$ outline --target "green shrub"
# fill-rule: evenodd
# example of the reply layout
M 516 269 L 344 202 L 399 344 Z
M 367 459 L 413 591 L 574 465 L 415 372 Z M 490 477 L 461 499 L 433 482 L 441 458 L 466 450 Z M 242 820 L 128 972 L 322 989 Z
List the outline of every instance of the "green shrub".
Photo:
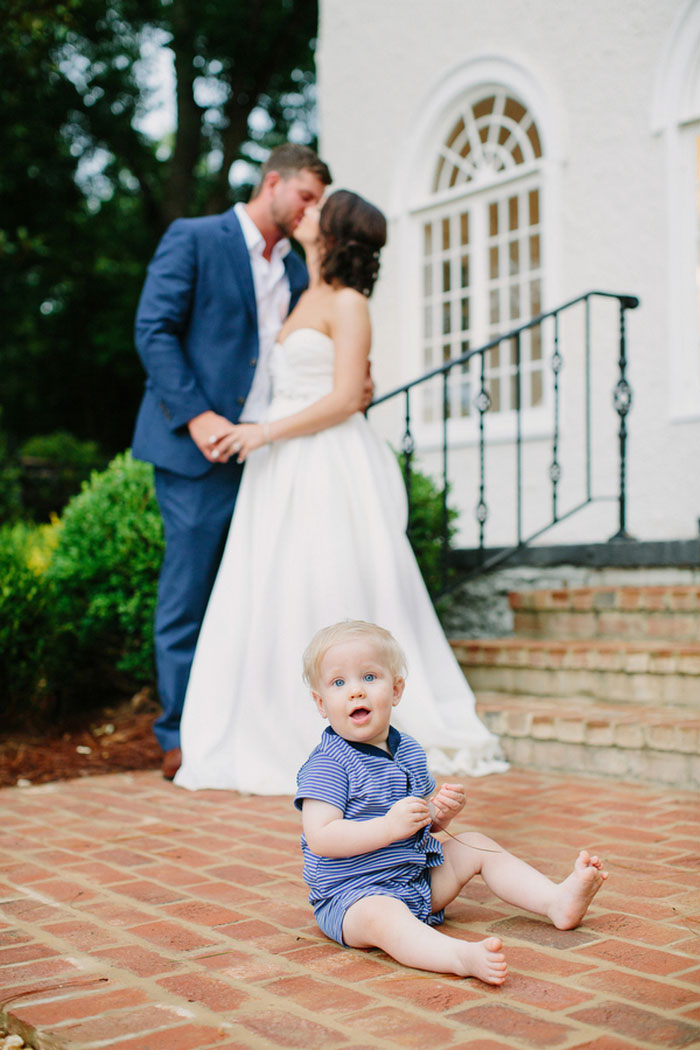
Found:
M 96 442 L 80 440 L 66 431 L 59 430 L 47 435 L 37 435 L 27 440 L 20 449 L 22 497 L 25 512 L 35 520 L 43 520 L 61 511 L 71 496 L 80 491 L 82 481 L 88 478 L 92 470 L 104 468 L 106 462 L 105 457 Z
M 17 520 L 21 517 L 22 505 L 22 493 L 20 481 L 20 467 L 18 461 L 11 455 L 6 434 L 0 430 L 0 522 L 7 524 Z M 2 412 L 0 407 L 0 418 Z
M 134 460 L 128 452 L 116 457 L 103 473 L 93 473 L 80 494 L 71 499 L 63 514 L 58 544 L 46 576 L 56 592 L 52 608 L 53 635 L 48 664 L 48 678 L 63 708 L 91 705 L 116 694 L 131 692 L 141 684 L 153 681 L 153 618 L 163 546 L 161 519 L 154 495 L 152 467 Z
M 20 481 L 21 473 L 19 465 L 4 457 L 0 448 L 0 522 L 6 524 L 18 520 L 22 513 L 22 490 Z
M 412 460 L 409 502 L 409 522 L 407 533 L 428 590 L 433 600 L 437 600 L 449 584 L 452 574 L 447 556 L 443 546 L 444 516 L 443 491 L 430 476 L 418 470 Z M 455 534 L 458 511 L 447 505 L 447 533 L 448 543 Z M 398 458 L 403 473 L 405 470 L 405 457 L 400 453 Z
M 153 681 L 153 622 L 159 570 L 164 546 L 160 514 L 154 497 L 152 467 L 132 459 L 129 452 L 116 457 L 102 473 L 94 472 L 79 494 L 70 499 L 60 522 L 53 526 L 17 525 L 0 530 L 0 713 L 6 716 L 54 698 L 64 712 L 110 700 Z M 443 509 L 442 492 L 432 479 L 414 468 L 411 481 L 411 520 L 408 534 L 430 593 L 436 598 L 444 586 L 442 541 Z M 449 535 L 455 532 L 456 510 L 448 510 Z
M 27 719 L 38 712 L 46 698 L 42 672 L 47 643 L 49 638 L 50 588 L 43 573 L 52 541 L 47 527 L 39 528 L 21 524 L 0 527 L 0 723 L 6 726 Z
M 65 430 L 59 430 L 47 435 L 37 435 L 30 438 L 22 445 L 20 452 L 23 457 L 36 458 L 58 466 L 87 469 L 89 471 L 104 464 L 104 457 L 97 442 L 80 440 Z

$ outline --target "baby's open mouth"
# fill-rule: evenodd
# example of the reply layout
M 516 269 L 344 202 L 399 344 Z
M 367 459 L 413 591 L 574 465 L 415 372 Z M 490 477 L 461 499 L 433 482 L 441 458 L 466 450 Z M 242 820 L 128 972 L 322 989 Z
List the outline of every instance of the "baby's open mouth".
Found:
M 364 707 L 360 707 L 351 712 L 350 717 L 352 721 L 356 722 L 360 722 L 364 721 L 369 717 L 370 713 L 369 709 Z

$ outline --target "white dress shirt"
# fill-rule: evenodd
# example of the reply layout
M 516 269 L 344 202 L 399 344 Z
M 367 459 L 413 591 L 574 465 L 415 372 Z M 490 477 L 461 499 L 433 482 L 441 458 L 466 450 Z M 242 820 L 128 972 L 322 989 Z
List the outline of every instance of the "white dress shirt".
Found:
M 270 355 L 280 329 L 289 311 L 290 289 L 283 261 L 284 257 L 291 249 L 290 241 L 284 237 L 274 245 L 269 262 L 263 255 L 265 243 L 262 235 L 248 213 L 244 204 L 239 202 L 234 209 L 240 222 L 249 253 L 256 295 L 259 342 L 259 353 L 252 383 L 240 417 L 240 422 L 255 422 L 263 418 L 271 397 Z

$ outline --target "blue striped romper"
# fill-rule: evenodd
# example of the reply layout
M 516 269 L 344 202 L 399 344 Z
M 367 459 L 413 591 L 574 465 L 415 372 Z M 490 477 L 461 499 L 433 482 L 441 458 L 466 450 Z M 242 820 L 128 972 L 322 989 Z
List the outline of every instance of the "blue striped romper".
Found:
M 295 806 L 301 810 L 304 797 L 327 802 L 341 810 L 347 820 L 365 820 L 384 815 L 395 802 L 408 795 L 426 798 L 435 788 L 435 780 L 428 770 L 424 751 L 413 738 L 391 727 L 387 741 L 391 755 L 372 745 L 350 743 L 327 727 L 318 745 L 298 773 Z M 342 927 L 345 911 L 357 900 L 370 895 L 385 895 L 401 899 L 418 919 L 432 925 L 441 924 L 444 912 L 431 913 L 430 869 L 444 863 L 441 843 L 425 828 L 411 837 L 361 855 L 345 858 L 328 858 L 312 853 L 302 834 L 301 845 L 304 861 L 304 878 L 310 889 L 309 900 L 320 928 L 329 937 L 343 944 Z

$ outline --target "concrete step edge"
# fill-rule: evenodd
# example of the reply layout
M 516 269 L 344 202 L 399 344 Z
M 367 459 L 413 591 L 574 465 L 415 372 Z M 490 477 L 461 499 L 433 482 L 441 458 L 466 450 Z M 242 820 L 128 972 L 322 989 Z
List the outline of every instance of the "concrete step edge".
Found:
M 695 584 L 630 586 L 625 584 L 572 588 L 547 588 L 509 592 L 509 603 L 514 610 L 535 611 L 544 613 L 561 611 L 636 612 L 700 612 L 700 587 Z
M 678 707 L 667 707 L 660 711 L 637 705 L 626 706 L 596 703 L 584 698 L 573 704 L 570 699 L 554 701 L 539 697 L 483 692 L 476 693 L 477 712 L 490 728 L 501 737 L 528 738 L 599 747 L 613 747 L 635 750 L 650 750 L 700 756 L 700 714 Z
M 513 613 L 514 636 L 522 639 L 537 640 L 615 641 L 648 644 L 700 644 L 700 612 L 621 611 L 616 609 L 608 610 L 531 610 L 515 609 Z
M 607 777 L 648 784 L 661 784 L 683 790 L 700 790 L 700 755 L 695 751 L 682 751 L 674 747 L 624 746 L 614 740 L 610 743 L 543 738 L 532 735 L 520 736 L 502 731 L 499 735 L 503 753 L 513 768 L 569 774 L 586 774 L 598 777 Z M 487 717 L 483 720 L 493 731 L 498 732 L 499 726 Z
M 517 635 L 509 635 L 495 638 L 453 638 L 449 640 L 453 649 L 469 652 L 484 651 L 511 651 L 519 649 L 534 652 L 550 650 L 557 651 L 586 651 L 597 650 L 608 653 L 615 652 L 639 654 L 646 653 L 653 655 L 670 653 L 676 655 L 700 656 L 700 642 L 640 639 L 630 640 L 615 638 L 583 638 L 575 637 L 553 638 L 536 638 Z

